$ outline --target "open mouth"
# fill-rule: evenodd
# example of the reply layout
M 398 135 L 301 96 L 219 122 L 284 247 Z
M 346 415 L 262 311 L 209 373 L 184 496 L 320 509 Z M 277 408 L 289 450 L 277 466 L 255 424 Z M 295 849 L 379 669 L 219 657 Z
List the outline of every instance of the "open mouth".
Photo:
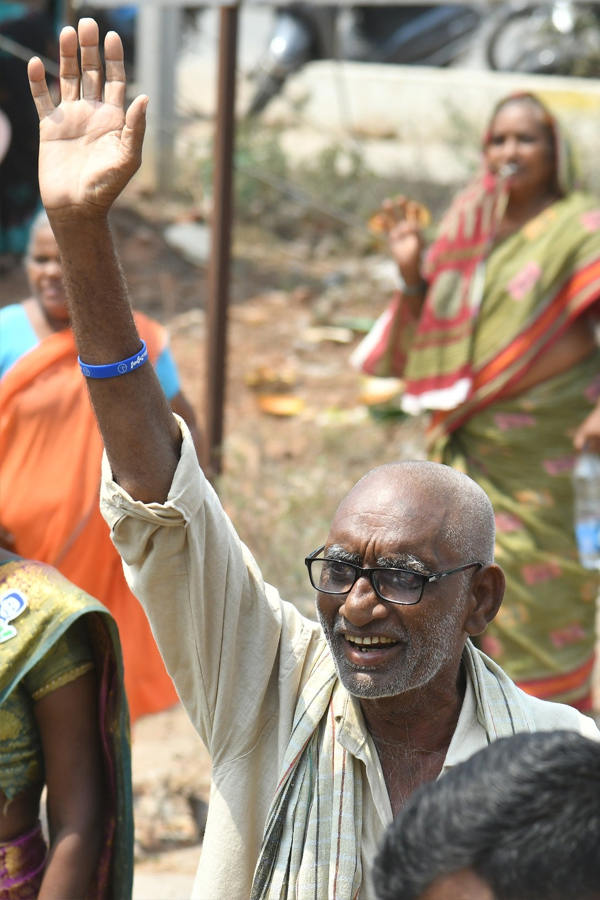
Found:
M 358 650 L 363 653 L 375 652 L 395 646 L 398 642 L 390 638 L 382 636 L 362 637 L 347 634 L 343 637 L 353 648 Z
M 61 300 L 66 300 L 63 290 L 61 288 L 47 287 L 43 289 L 43 294 L 46 299 L 52 301 Z

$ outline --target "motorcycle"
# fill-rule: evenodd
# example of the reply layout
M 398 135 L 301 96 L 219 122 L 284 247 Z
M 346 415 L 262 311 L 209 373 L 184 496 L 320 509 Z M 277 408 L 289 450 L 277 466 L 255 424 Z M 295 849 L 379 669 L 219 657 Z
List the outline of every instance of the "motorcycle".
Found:
M 581 3 L 570 0 L 555 0 L 555 2 L 519 3 L 508 5 L 502 9 L 487 43 L 487 62 L 493 70 L 589 77 L 600 77 L 600 6 L 596 3 Z
M 267 50 L 259 64 L 256 89 L 248 110 L 249 117 L 258 114 L 281 89 L 286 79 L 309 61 L 324 59 L 342 59 L 365 62 L 444 66 L 454 61 L 474 37 L 481 23 L 482 13 L 472 6 L 461 4 L 398 6 L 355 6 L 342 11 L 339 7 L 315 6 L 307 2 L 296 2 L 277 10 L 274 27 Z
M 260 63 L 256 89 L 248 110 L 250 116 L 258 114 L 281 89 L 287 77 L 311 60 L 340 59 L 369 62 L 443 66 L 453 63 L 484 32 L 481 27 L 485 14 L 480 6 L 474 7 L 466 4 L 395 6 L 357 6 L 341 11 L 339 7 L 313 6 L 307 2 L 297 2 L 278 9 L 268 48 Z M 492 29 L 486 27 L 485 60 L 491 70 L 600 78 L 600 2 L 589 0 L 514 0 L 507 2 L 496 0 L 491 5 Z

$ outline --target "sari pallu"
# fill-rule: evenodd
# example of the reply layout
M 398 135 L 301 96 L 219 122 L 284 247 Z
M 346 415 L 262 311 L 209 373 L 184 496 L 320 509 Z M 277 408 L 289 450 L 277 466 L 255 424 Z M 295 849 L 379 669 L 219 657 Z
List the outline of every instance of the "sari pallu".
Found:
M 409 349 L 404 374 L 407 386 L 402 408 L 413 414 L 426 409 L 435 411 L 431 432 L 433 437 L 453 429 L 525 375 L 540 354 L 547 351 L 578 317 L 590 311 L 600 296 L 600 208 L 593 197 L 576 190 L 552 204 L 518 231 L 491 249 L 473 270 L 469 288 L 469 310 L 465 309 L 464 296 L 456 291 L 464 278 L 459 271 L 446 267 L 437 273 L 431 283 L 416 333 Z
M 493 505 L 496 521 L 496 560 L 506 574 L 506 595 L 498 615 L 477 642 L 526 693 L 545 699 L 569 703 L 584 711 L 591 709 L 591 680 L 594 661 L 597 573 L 580 567 L 573 525 L 572 471 L 575 460 L 572 437 L 577 427 L 592 410 L 600 394 L 600 349 L 569 371 L 548 380 L 513 398 L 494 402 L 436 443 L 431 456 L 468 474 L 486 491 Z
M 523 377 L 541 350 L 547 349 L 600 294 L 600 210 L 593 198 L 577 189 L 578 171 L 572 148 L 558 121 L 535 95 L 520 92 L 500 101 L 491 117 L 489 129 L 502 106 L 509 100 L 531 101 L 538 109 L 552 139 L 557 189 L 561 197 L 498 245 L 497 237 L 510 197 L 510 181 L 485 169 L 456 197 L 442 221 L 437 236 L 426 255 L 423 271 L 429 286 L 413 340 L 406 355 L 404 410 L 415 415 L 424 410 L 455 410 L 464 404 L 479 405 L 480 401 Z M 489 145 L 490 129 L 483 138 L 483 150 Z M 482 382 L 487 390 L 481 394 Z
M 0 566 L 0 590 L 2 596 L 16 590 L 27 599 L 27 607 L 12 621 L 16 634 L 0 643 L 0 706 L 34 665 L 42 659 L 72 624 L 84 616 L 92 649 L 98 685 L 99 722 L 106 786 L 102 852 L 86 900 L 130 900 L 133 872 L 133 829 L 129 719 L 123 685 L 123 669 L 117 629 L 112 618 L 103 606 L 70 583 L 51 567 L 35 562 L 16 559 Z M 0 847 L 0 900 L 33 900 L 44 872 L 40 868 L 45 857 L 45 846 L 38 827 L 30 832 Z
M 124 659 L 126 686 L 132 718 L 166 708 L 177 702 L 177 695 L 158 651 L 143 610 L 125 582 L 121 561 L 99 510 L 99 491 L 102 445 L 84 379 L 77 363 L 77 353 L 70 329 L 50 336 L 18 360 L 0 381 L 0 522 L 15 537 L 15 549 L 21 556 L 52 564 L 69 580 L 105 604 L 118 622 Z M 166 341 L 166 334 L 160 326 L 136 312 L 136 322 L 149 351 L 154 364 Z

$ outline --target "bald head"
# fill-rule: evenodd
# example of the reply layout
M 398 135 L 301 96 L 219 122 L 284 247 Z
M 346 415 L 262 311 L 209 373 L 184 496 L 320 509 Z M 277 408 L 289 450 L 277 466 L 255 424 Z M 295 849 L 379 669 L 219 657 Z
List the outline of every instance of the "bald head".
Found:
M 401 461 L 387 464 L 371 470 L 359 481 L 342 502 L 335 516 L 344 515 L 345 504 L 362 507 L 368 513 L 373 506 L 378 507 L 384 497 L 390 517 L 394 516 L 396 503 L 398 515 L 405 513 L 407 501 L 417 509 L 429 511 L 438 524 L 438 542 L 453 549 L 457 558 L 482 561 L 485 565 L 494 562 L 495 526 L 492 504 L 486 494 L 471 478 L 448 466 L 426 461 Z

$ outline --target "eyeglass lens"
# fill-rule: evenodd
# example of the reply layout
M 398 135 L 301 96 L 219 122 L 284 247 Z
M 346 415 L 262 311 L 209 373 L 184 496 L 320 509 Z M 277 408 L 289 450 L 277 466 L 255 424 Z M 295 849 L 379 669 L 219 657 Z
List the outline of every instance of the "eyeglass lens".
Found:
M 390 568 L 369 570 L 372 583 L 382 597 L 393 602 L 416 602 L 419 598 L 425 578 L 419 573 Z M 328 593 L 345 593 L 349 592 L 359 576 L 359 572 L 351 565 L 343 562 L 331 560 L 315 559 L 310 562 L 312 584 L 316 589 Z

